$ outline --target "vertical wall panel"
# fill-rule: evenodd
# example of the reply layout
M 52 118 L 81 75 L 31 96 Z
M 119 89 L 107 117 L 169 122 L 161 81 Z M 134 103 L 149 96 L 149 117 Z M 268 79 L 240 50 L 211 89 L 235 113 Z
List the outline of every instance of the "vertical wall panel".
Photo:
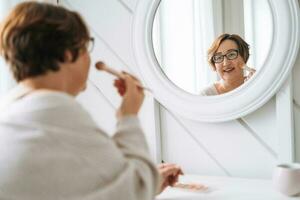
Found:
M 296 157 L 296 161 L 299 162 L 300 162 L 300 85 L 299 87 L 300 79 L 300 53 L 298 53 L 298 57 L 297 58 L 296 63 L 293 70 L 293 83 L 294 103 L 294 117 L 295 135 L 295 141 Z

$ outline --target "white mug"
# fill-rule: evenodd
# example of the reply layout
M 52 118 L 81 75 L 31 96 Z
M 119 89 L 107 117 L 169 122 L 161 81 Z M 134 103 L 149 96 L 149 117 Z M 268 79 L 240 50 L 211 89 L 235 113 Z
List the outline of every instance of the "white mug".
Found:
M 290 196 L 292 196 L 300 194 L 300 164 L 298 163 L 290 163 L 288 164 L 283 164 L 277 165 L 274 171 L 273 178 L 273 185 L 275 189 L 284 194 Z

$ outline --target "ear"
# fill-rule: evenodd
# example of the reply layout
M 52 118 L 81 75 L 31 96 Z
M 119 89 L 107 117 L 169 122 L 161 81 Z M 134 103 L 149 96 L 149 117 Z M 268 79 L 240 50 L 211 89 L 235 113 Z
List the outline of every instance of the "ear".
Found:
M 66 50 L 64 53 L 64 61 L 67 62 L 72 62 L 73 58 L 73 56 L 70 50 Z

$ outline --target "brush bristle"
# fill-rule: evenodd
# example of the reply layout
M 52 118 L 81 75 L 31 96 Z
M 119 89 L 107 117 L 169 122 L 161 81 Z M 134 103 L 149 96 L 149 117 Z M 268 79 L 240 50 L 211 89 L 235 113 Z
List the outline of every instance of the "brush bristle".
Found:
M 98 61 L 95 65 L 95 67 L 99 70 L 103 70 L 105 67 L 105 63 L 101 61 Z

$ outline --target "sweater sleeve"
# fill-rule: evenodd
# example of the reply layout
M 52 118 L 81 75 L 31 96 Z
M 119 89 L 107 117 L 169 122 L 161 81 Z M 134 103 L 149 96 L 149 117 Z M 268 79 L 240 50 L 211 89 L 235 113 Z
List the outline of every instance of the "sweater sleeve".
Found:
M 112 137 L 117 146 L 122 152 L 126 160 L 126 167 L 123 173 L 128 173 L 134 181 L 134 185 L 129 187 L 136 192 L 135 197 L 132 196 L 130 199 L 153 199 L 155 195 L 159 189 L 158 187 L 159 177 L 156 167 L 151 160 L 146 140 L 138 118 L 135 116 L 127 116 L 120 119 L 117 124 L 117 129 L 116 134 Z
M 108 180 L 102 182 L 101 186 L 90 195 L 88 199 L 95 200 L 101 199 L 120 200 L 118 199 L 127 200 L 153 200 L 159 189 L 160 176 L 159 175 L 156 167 L 151 160 L 146 141 L 141 127 L 138 118 L 134 116 L 127 116 L 118 121 L 116 134 L 112 138 L 111 142 L 108 142 L 104 150 L 109 158 L 105 159 L 110 163 L 114 162 L 115 164 L 110 164 L 101 170 L 105 169 L 107 173 L 112 172 Z M 102 166 L 106 164 L 102 164 Z

